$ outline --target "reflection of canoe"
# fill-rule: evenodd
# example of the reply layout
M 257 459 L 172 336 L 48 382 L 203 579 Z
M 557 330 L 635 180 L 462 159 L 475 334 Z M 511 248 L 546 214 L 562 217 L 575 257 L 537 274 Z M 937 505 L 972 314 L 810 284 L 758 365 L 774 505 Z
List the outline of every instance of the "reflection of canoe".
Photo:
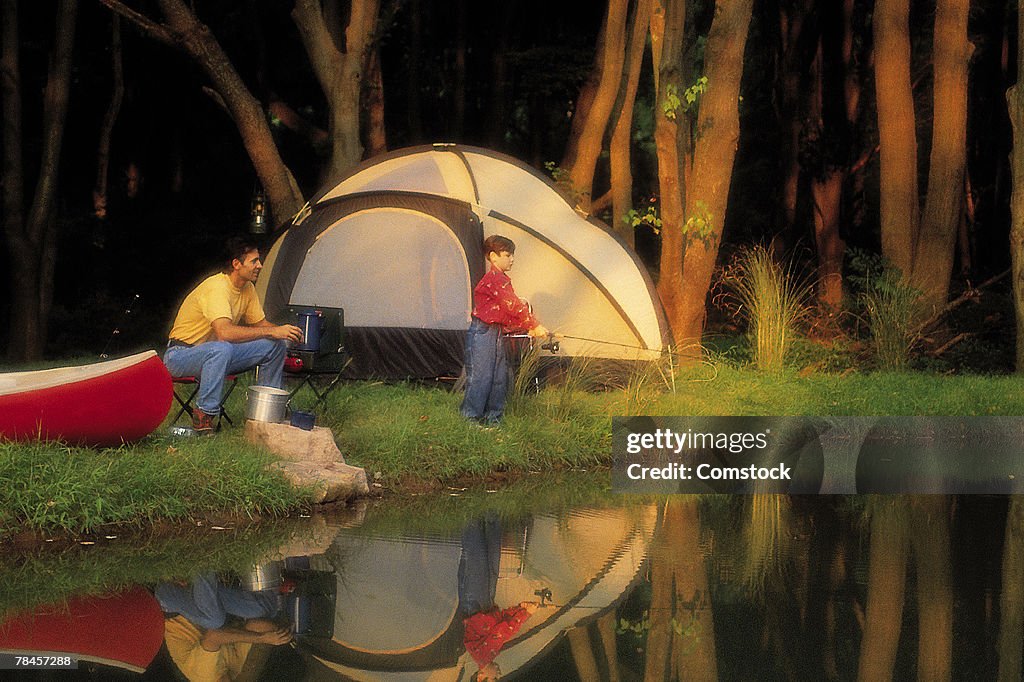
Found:
M 68 443 L 98 446 L 115 446 L 140 439 L 152 432 L 167 415 L 172 399 L 172 383 L 168 372 L 154 351 L 146 351 L 129 357 L 87 365 L 16 373 L 0 374 L 0 439 L 17 440 L 60 440 Z
M 462 645 L 457 582 L 460 545 L 414 539 L 363 538 L 340 535 L 328 555 L 335 555 L 339 574 L 337 609 L 333 640 L 304 639 L 301 644 L 326 668 L 354 679 L 453 680 L 475 667 Z M 564 631 L 608 611 L 621 599 L 637 576 L 657 521 L 655 507 L 636 509 L 611 509 L 560 517 L 536 516 L 522 534 L 508 533 L 502 545 L 502 563 L 495 599 L 500 608 L 526 600 L 537 600 L 533 590 L 549 586 L 559 607 L 542 609 L 532 616 L 496 659 L 506 674 L 525 667 L 550 647 Z
M 141 672 L 150 664 L 162 645 L 164 629 L 163 615 L 153 595 L 140 586 L 118 594 L 72 598 L 67 604 L 51 605 L 0 623 L 0 651 L 13 654 L 36 653 L 51 655 L 69 655 L 81 659 Z

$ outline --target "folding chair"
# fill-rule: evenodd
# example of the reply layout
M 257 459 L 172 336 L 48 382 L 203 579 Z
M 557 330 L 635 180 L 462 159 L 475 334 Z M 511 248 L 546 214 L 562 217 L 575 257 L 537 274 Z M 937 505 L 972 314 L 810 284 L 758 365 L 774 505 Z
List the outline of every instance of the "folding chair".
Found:
M 180 407 L 172 422 L 176 423 L 183 414 L 187 413 L 191 419 L 193 412 L 192 404 L 199 390 L 199 381 L 197 377 L 190 376 L 172 378 L 174 388 L 173 395 Z M 235 424 L 223 407 L 235 388 L 238 377 L 234 375 L 227 375 L 224 380 L 228 387 L 218 408 L 217 429 L 219 430 L 222 419 L 226 420 L 230 426 Z

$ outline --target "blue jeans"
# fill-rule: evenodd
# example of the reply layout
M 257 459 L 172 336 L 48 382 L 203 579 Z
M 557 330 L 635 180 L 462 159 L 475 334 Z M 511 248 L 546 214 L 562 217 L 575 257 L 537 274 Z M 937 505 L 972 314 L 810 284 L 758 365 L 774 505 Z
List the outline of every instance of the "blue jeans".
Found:
M 275 595 L 264 592 L 253 592 L 221 585 L 213 573 L 197 576 L 189 587 L 168 583 L 159 583 L 155 589 L 155 595 L 163 611 L 167 613 L 178 613 L 198 627 L 208 630 L 224 627 L 228 614 L 245 619 L 274 617 L 278 609 Z
M 225 376 L 249 370 L 255 366 L 259 367 L 259 385 L 281 388 L 284 362 L 287 349 L 285 341 L 273 339 L 259 339 L 251 341 L 238 343 L 211 341 L 192 346 L 172 346 L 165 352 L 163 361 L 172 377 L 194 376 L 200 381 L 196 404 L 200 410 L 209 415 L 219 414 Z
M 500 335 L 501 327 L 497 325 L 490 325 L 474 317 L 466 336 L 465 357 L 466 385 L 464 398 L 459 411 L 467 419 L 482 420 L 488 423 L 497 423 L 502 417 L 506 401 L 508 386 L 508 368 L 505 345 Z

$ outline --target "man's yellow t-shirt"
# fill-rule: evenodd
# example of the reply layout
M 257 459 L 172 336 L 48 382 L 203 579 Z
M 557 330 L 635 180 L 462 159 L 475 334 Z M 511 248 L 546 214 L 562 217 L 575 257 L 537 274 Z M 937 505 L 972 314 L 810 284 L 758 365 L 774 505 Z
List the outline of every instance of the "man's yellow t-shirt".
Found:
M 165 620 L 165 640 L 169 652 L 174 663 L 190 682 L 220 682 L 237 679 L 242 670 L 246 659 L 252 647 L 251 643 L 222 644 L 218 651 L 213 652 L 203 649 L 201 645 L 202 633 L 196 626 L 181 615 Z
M 241 322 L 247 325 L 255 324 L 266 318 L 257 296 L 255 288 L 251 282 L 246 282 L 241 289 L 234 287 L 228 275 L 223 273 L 218 273 L 208 278 L 198 285 L 184 300 L 178 312 L 169 335 L 170 339 L 178 340 L 193 345 L 209 340 L 212 334 L 212 321 L 219 318 L 228 318 L 234 324 Z

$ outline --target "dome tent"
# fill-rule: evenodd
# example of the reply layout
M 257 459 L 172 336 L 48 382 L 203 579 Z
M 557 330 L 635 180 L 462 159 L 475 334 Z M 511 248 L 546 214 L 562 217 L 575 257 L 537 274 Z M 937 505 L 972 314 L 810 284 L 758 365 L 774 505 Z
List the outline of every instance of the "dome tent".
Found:
M 259 288 L 268 317 L 278 321 L 289 306 L 339 307 L 345 310 L 346 344 L 353 358 L 349 376 L 428 377 L 459 373 L 462 365 L 464 334 L 470 322 L 473 286 L 486 271 L 481 241 L 490 234 L 502 234 L 516 242 L 516 265 L 511 274 L 517 294 L 529 300 L 538 318 L 551 330 L 573 337 L 562 340 L 559 355 L 641 360 L 656 359 L 668 340 L 668 328 L 651 280 L 639 260 L 606 225 L 576 213 L 551 182 L 518 160 L 481 148 L 444 144 L 403 149 L 372 159 L 314 198 L 277 239 L 267 257 Z

